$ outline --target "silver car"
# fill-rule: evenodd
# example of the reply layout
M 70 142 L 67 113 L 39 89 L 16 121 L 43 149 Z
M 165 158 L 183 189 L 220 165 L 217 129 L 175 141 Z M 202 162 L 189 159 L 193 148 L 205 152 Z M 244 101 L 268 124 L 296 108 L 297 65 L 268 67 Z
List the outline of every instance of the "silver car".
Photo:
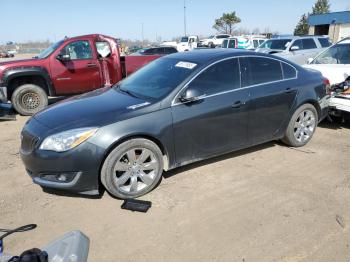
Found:
M 256 53 L 257 52 L 272 54 L 282 57 L 300 65 L 307 64 L 309 58 L 315 57 L 319 53 L 331 45 L 328 37 L 322 36 L 290 36 L 292 37 L 287 37 L 271 39 L 267 40 L 256 49 Z

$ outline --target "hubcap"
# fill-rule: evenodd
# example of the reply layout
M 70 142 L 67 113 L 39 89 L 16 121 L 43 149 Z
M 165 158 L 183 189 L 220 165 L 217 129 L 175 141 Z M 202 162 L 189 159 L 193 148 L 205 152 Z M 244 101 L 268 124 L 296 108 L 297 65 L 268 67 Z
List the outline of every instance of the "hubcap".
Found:
M 23 94 L 22 99 L 21 97 L 22 105 L 26 108 L 32 110 L 33 110 L 39 107 L 40 103 L 40 100 L 39 95 L 33 92 L 31 92 Z
M 304 111 L 300 113 L 294 125 L 294 136 L 296 140 L 303 143 L 310 139 L 315 129 L 316 123 L 315 117 L 314 113 L 310 110 L 304 110 Z
M 156 177 L 159 170 L 159 163 L 154 154 L 149 149 L 143 148 L 129 149 L 117 162 L 114 168 L 115 180 L 115 184 L 118 189 L 126 193 L 136 193 L 152 185 Z

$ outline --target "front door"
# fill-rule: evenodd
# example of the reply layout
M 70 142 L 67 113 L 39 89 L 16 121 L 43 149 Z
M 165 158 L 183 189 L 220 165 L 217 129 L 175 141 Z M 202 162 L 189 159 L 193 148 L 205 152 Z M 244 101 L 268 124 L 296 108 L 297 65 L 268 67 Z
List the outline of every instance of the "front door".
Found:
M 100 67 L 94 54 L 91 44 L 89 40 L 80 40 L 71 42 L 64 46 L 59 52 L 59 54 L 64 54 L 69 55 L 70 59 L 67 61 L 59 61 L 56 57 L 58 55 L 53 55 L 50 59 L 50 67 L 52 80 L 58 95 L 81 93 L 96 89 L 102 86 L 100 74 Z
M 189 103 L 181 103 L 178 98 L 172 107 L 174 138 L 174 143 L 177 163 L 186 163 L 234 150 L 245 145 L 247 141 L 247 118 L 246 103 L 248 99 L 248 90 L 240 88 L 240 76 L 238 59 L 234 58 L 217 63 L 209 67 L 198 76 L 189 84 L 187 88 L 200 90 L 204 95 L 202 99 L 198 101 Z

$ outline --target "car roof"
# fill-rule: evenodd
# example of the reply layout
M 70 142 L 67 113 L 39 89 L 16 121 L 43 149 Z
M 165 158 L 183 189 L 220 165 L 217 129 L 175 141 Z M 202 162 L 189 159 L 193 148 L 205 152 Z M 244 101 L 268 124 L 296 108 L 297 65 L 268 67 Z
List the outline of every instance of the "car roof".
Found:
M 223 48 L 225 49 L 217 48 L 215 49 L 199 49 L 191 51 L 185 52 L 181 52 L 173 54 L 166 56 L 168 58 L 173 58 L 179 60 L 187 61 L 196 63 L 201 64 L 205 64 L 210 63 L 214 61 L 226 58 L 237 56 L 247 56 L 251 55 L 264 57 L 268 57 L 270 56 L 262 53 L 256 53 L 251 51 L 247 51 L 240 49 L 231 49 Z M 278 59 L 283 60 L 283 59 L 278 58 Z
M 301 36 L 284 36 L 268 39 L 271 40 L 281 40 L 290 39 L 294 40 L 294 39 L 311 38 L 325 38 L 325 39 L 329 38 L 328 36 L 318 35 L 305 35 Z

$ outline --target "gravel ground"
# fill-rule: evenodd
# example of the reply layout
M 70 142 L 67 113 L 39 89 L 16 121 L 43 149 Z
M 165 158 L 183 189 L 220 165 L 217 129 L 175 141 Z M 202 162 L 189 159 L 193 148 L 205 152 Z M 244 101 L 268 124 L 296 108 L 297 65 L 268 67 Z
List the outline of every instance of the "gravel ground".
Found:
M 336 123 L 332 124 L 322 124 L 309 144 L 303 148 L 293 149 L 276 142 L 266 144 L 181 168 L 167 174 L 160 186 L 142 199 L 153 201 L 153 205 L 149 212 L 145 214 L 132 212 L 120 209 L 122 201 L 114 199 L 107 192 L 97 199 L 45 193 L 26 175 L 18 153 L 20 131 L 27 118 L 18 116 L 17 121 L 0 122 L 0 228 L 10 228 L 29 223 L 38 223 L 38 228 L 34 231 L 14 235 L 6 239 L 6 251 L 15 254 L 35 246 L 39 247 L 70 230 L 79 229 L 91 238 L 89 261 L 282 261 L 286 262 L 297 261 L 350 261 L 350 211 L 349 207 L 350 191 L 350 141 L 347 137 L 350 133 L 349 125 Z

